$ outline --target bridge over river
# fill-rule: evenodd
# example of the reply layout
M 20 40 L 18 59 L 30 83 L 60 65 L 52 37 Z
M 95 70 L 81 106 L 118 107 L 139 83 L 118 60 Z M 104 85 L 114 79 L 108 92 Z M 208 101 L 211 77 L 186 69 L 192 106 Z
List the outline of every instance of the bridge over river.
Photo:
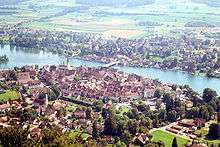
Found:
M 113 61 L 115 62 L 111 62 L 103 66 L 104 67 L 111 67 L 117 65 L 121 64 L 120 63 L 120 61 Z

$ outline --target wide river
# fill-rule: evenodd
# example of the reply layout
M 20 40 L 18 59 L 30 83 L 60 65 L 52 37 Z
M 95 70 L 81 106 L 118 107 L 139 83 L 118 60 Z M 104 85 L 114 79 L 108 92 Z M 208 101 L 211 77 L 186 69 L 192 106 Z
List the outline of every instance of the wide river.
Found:
M 126 67 L 116 66 L 117 69 L 128 73 L 133 73 L 138 75 L 143 76 L 149 77 L 153 79 L 159 79 L 159 81 L 166 83 L 171 83 L 181 85 L 188 85 L 194 89 L 195 90 L 201 93 L 204 89 L 208 87 L 214 89 L 220 94 L 220 79 L 203 77 L 203 76 L 192 75 L 185 73 L 174 71 L 163 70 L 151 68 L 144 68 Z M 42 66 L 46 64 L 63 64 L 66 60 L 65 58 L 56 54 L 48 53 L 49 52 L 40 51 L 36 49 L 27 49 L 9 48 L 11 47 L 7 45 L 5 46 L 0 48 L 0 55 L 2 55 L 6 54 L 9 58 L 9 62 L 6 64 L 0 64 L 0 69 L 3 69 L 12 68 L 16 66 L 20 67 L 26 65 L 33 65 L 38 64 L 36 65 Z M 98 62 L 79 60 L 81 59 L 70 59 L 70 64 L 74 66 L 85 66 L 96 67 L 101 66 L 104 64 Z

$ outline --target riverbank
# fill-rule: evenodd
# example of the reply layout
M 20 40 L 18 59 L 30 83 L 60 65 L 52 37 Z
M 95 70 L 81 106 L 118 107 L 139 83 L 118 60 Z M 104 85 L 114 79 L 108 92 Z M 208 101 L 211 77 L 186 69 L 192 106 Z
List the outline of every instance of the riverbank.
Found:
M 179 85 L 188 85 L 193 88 L 193 89 L 201 94 L 206 87 L 214 89 L 220 94 L 220 79 L 214 78 L 209 78 L 204 76 L 200 76 L 188 74 L 183 72 L 171 70 L 164 70 L 153 68 L 142 68 L 123 66 L 116 66 L 112 67 L 114 68 L 127 73 L 134 74 L 141 76 L 148 77 L 152 79 L 158 79 L 159 81 L 163 83 L 167 83 Z M 45 65 L 57 65 L 65 63 L 67 59 L 62 55 L 54 54 L 50 52 L 45 51 L 35 52 L 35 50 L 22 49 L 10 48 L 10 46 L 5 45 L 4 48 L 0 48 L 0 50 L 2 54 L 6 54 L 10 59 L 8 63 L 6 64 L 1 64 L 0 67 L 2 69 L 12 69 L 15 67 L 21 67 L 27 65 L 36 65 L 36 64 L 42 67 Z M 93 67 L 98 67 L 103 66 L 106 64 L 102 62 L 88 61 L 80 59 L 77 56 L 78 60 L 74 57 L 69 59 L 69 64 L 76 67 L 82 66 Z
M 199 76 L 211 78 L 220 78 L 220 74 L 217 74 L 207 75 L 207 73 L 203 72 L 197 72 L 199 71 L 191 73 L 186 71 L 180 70 L 182 69 L 174 68 L 176 69 L 163 68 L 152 66 L 136 65 L 132 65 L 124 63 L 120 63 L 116 65 L 119 65 L 117 66 L 126 67 L 141 68 L 152 68 L 161 70 L 170 71 L 176 72 L 180 72 L 184 74 L 189 74 L 193 76 Z M 103 64 L 109 64 L 110 62 L 103 60 L 105 61 L 101 60 L 95 60 L 84 58 L 77 56 L 75 57 L 71 57 L 74 59 L 82 60 L 84 61 L 95 62 Z M 62 54 L 59 55 L 63 56 Z M 115 62 L 114 60 L 113 62 Z
M 94 61 L 100 61 L 105 63 L 114 62 L 119 62 L 123 65 L 126 65 L 134 67 L 140 67 L 155 68 L 177 70 L 184 71 L 192 74 L 199 73 L 205 74 L 205 75 L 219 78 L 220 66 L 220 55 L 219 51 L 212 47 L 209 42 L 209 38 L 216 39 L 215 34 L 204 35 L 203 40 L 200 39 L 195 32 L 189 32 L 178 38 L 168 37 L 163 37 L 145 38 L 137 40 L 133 40 L 118 38 L 107 38 L 99 34 L 69 32 L 58 32 L 37 30 L 20 28 L 4 28 L 0 35 L 10 39 L 8 41 L 11 45 L 50 51 L 59 54 L 66 56 L 77 56 L 83 59 Z M 192 37 L 186 39 L 186 35 Z

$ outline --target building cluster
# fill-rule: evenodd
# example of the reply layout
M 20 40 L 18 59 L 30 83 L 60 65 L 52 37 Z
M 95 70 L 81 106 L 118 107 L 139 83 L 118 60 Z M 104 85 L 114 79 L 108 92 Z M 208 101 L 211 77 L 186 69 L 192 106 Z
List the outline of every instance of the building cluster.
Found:
M 193 105 L 186 93 L 187 93 L 187 88 L 175 88 L 175 85 L 163 84 L 158 81 L 132 74 L 128 74 L 111 68 L 101 67 L 96 68 L 86 67 L 74 67 L 63 65 L 45 65 L 40 69 L 36 66 L 26 66 L 12 70 L 0 70 L 0 99 L 5 100 L 1 95 L 9 91 L 16 91 L 18 94 L 18 98 L 1 101 L 0 106 L 0 127 L 9 127 L 12 123 L 22 128 L 29 128 L 30 133 L 29 138 L 40 138 L 42 134 L 43 129 L 53 126 L 56 126 L 57 130 L 61 133 L 76 131 L 86 134 L 88 138 L 92 136 L 94 121 L 98 122 L 96 127 L 99 132 L 103 132 L 105 124 L 104 123 L 105 120 L 101 110 L 108 110 L 114 107 L 118 110 L 125 106 L 130 110 L 137 107 L 134 102 L 142 102 L 149 106 L 151 110 L 156 110 L 157 102 L 160 101 L 160 109 L 165 109 L 166 107 L 161 97 L 164 96 L 155 96 L 156 91 L 171 92 L 171 97 L 175 99 L 178 98 L 186 104 L 186 109 L 190 109 Z M 206 121 L 199 119 L 194 120 L 182 120 L 175 123 L 172 123 L 165 128 L 166 131 L 185 136 L 192 139 L 196 138 L 194 133 L 198 126 L 202 126 Z M 149 141 L 148 134 L 137 132 L 133 137 L 132 143 L 144 145 Z M 102 136 L 110 143 L 113 141 L 112 136 Z M 99 111 L 95 102 L 102 101 L 103 103 Z
M 70 97 L 77 97 L 79 96 L 89 98 L 100 99 L 106 97 L 113 98 L 120 98 L 124 101 L 128 101 L 128 100 L 141 98 L 153 96 L 156 89 L 163 85 L 150 79 L 141 77 L 133 74 L 133 75 L 118 71 L 113 69 L 105 68 L 99 67 L 101 68 L 80 67 L 74 68 L 66 66 L 44 66 L 41 72 L 40 76 L 42 80 L 46 83 L 50 85 L 56 85 L 62 92 L 63 96 Z
M 188 120 L 184 119 L 180 121 L 176 122 L 173 123 L 167 126 L 166 125 L 166 130 L 172 133 L 187 137 L 191 139 L 196 139 L 197 137 L 197 135 L 195 133 L 196 130 L 201 127 L 204 126 L 206 121 L 204 119 L 198 118 L 194 118 L 196 119 Z
M 70 132 L 74 130 L 86 134 L 87 137 L 92 137 L 93 126 L 93 122 L 97 120 L 97 128 L 99 132 L 103 132 L 104 126 L 103 118 L 101 112 L 84 106 L 76 104 L 70 101 L 62 99 L 62 97 L 73 97 L 77 96 L 98 99 L 109 97 L 114 98 L 121 98 L 125 100 L 141 98 L 145 96 L 148 97 L 153 95 L 156 87 L 160 86 L 161 84 L 152 80 L 134 75 L 130 75 L 119 71 L 107 68 L 99 68 L 77 67 L 75 68 L 62 65 L 57 66 L 45 66 L 40 70 L 35 66 L 26 66 L 12 70 L 0 70 L 0 79 L 2 84 L 0 86 L 1 94 L 16 88 L 19 95 L 17 99 L 5 101 L 0 104 L 0 127 L 9 127 L 12 123 L 22 128 L 29 128 L 30 133 L 29 138 L 40 138 L 42 135 L 42 130 L 55 125 L 60 133 Z M 146 134 L 138 133 L 132 141 L 145 144 L 148 139 Z M 51 97 L 52 87 L 57 87 L 60 91 L 59 100 L 50 100 Z M 105 103 L 102 107 L 107 110 L 111 108 L 113 105 L 111 101 Z M 111 144 L 113 140 L 111 136 L 104 136 Z
M 19 97 L 14 100 L 10 99 L 0 104 L 0 127 L 9 127 L 12 123 L 22 128 L 29 128 L 30 133 L 29 136 L 31 138 L 40 138 L 42 134 L 42 130 L 49 127 L 53 126 L 57 126 L 58 131 L 61 133 L 65 133 L 77 129 L 91 137 L 92 133 L 92 121 L 102 119 L 101 113 L 92 110 L 88 111 L 85 107 L 66 101 L 62 100 L 58 100 L 50 101 L 51 87 L 45 85 L 39 78 L 38 70 L 33 66 L 26 66 L 16 71 L 12 70 L 0 70 L 0 79 L 2 83 L 0 87 L 1 92 L 0 96 L 5 92 L 9 91 L 8 89 L 14 88 L 18 89 Z M 97 128 L 101 131 L 103 131 L 103 123 L 98 123 Z M 112 107 L 110 103 L 109 108 Z

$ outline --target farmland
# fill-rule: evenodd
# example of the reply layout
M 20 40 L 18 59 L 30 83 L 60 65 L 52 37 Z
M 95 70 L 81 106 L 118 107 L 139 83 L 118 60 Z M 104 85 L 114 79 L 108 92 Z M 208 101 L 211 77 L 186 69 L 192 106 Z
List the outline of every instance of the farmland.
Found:
M 72 0 L 59 1 L 55 0 L 30 0 L 21 2 L 16 5 L 1 6 L 0 13 L 0 25 L 15 25 L 19 24 L 20 27 L 24 27 L 38 29 L 58 31 L 90 32 L 91 33 L 100 33 L 106 36 L 113 36 L 133 39 L 155 35 L 170 35 L 172 31 L 187 29 L 190 30 L 194 27 L 185 27 L 186 24 L 193 21 L 204 22 L 208 22 L 217 28 L 220 28 L 220 13 L 218 8 L 209 6 L 204 4 L 194 3 L 185 3 L 181 1 L 169 1 L 157 0 L 156 3 L 142 6 L 128 7 L 114 7 L 98 6 L 87 6 L 74 3 Z M 161 24 L 157 26 L 151 25 L 152 24 Z M 144 24 L 146 25 L 139 25 Z

